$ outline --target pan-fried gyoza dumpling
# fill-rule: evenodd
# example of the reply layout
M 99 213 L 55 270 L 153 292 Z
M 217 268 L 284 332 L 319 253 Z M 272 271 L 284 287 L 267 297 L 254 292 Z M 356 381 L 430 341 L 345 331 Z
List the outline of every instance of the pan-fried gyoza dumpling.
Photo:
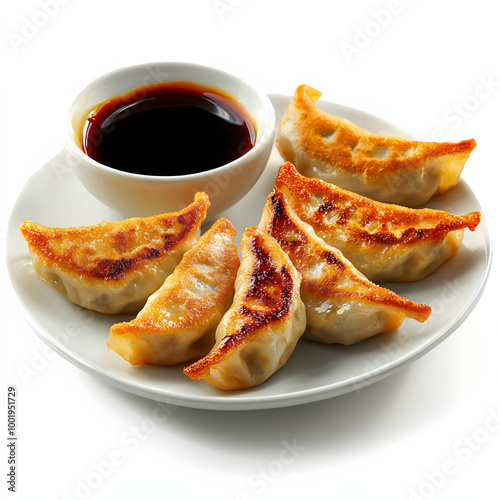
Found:
M 265 381 L 287 362 L 306 326 L 305 308 L 300 296 L 300 276 L 285 253 L 272 237 L 254 227 L 249 227 L 244 233 L 241 244 L 242 260 L 236 281 L 234 300 L 230 308 L 223 318 L 216 332 L 216 345 L 205 357 L 184 369 L 184 373 L 195 380 L 201 379 L 210 384 L 222 389 L 243 389 L 255 386 Z
M 334 343 L 350 345 L 382 332 L 398 329 L 406 318 L 413 318 L 422 323 L 429 317 L 431 310 L 429 306 L 406 299 L 387 289 L 380 287 L 366 279 L 343 255 L 339 250 L 327 244 L 316 235 L 311 226 L 301 221 L 291 209 L 284 193 L 275 188 L 266 201 L 259 228 L 266 231 L 275 238 L 290 258 L 294 266 L 302 276 L 301 297 L 306 307 L 307 327 L 303 337 L 307 339 L 327 344 Z
M 60 228 L 52 228 L 26 220 L 19 229 L 27 242 L 35 270 L 40 277 L 52 285 L 69 300 L 85 308 L 104 313 L 136 313 L 143 307 L 148 297 L 159 288 L 181 259 L 183 254 L 195 244 L 200 234 L 200 228 L 210 203 L 206 193 L 197 193 L 192 204 L 177 212 L 163 214 L 150 217 L 128 219 L 116 222 L 103 222 L 92 226 Z
M 277 148 L 284 159 L 293 163 L 300 173 L 308 177 L 319 178 L 343 188 L 382 202 L 395 203 L 414 207 L 427 202 L 433 194 L 443 192 L 457 184 L 466 161 L 477 143 L 472 139 L 455 143 L 419 142 L 396 137 L 372 133 L 345 119 L 331 115 L 319 109 L 316 104 L 322 93 L 306 85 L 301 85 L 297 89 L 283 117 L 277 133 Z
M 474 230 L 480 221 L 480 212 L 473 212 L 460 216 L 433 209 L 413 209 L 374 201 L 320 180 L 303 177 L 290 162 L 281 165 L 275 184 L 277 188 L 285 193 L 294 211 L 301 220 L 311 225 L 318 236 L 330 245 L 338 248 L 353 265 L 371 281 L 412 281 L 420 279 L 432 272 L 445 261 L 455 255 L 462 241 L 464 229 Z
M 230 307 L 234 292 L 234 285 L 239 265 L 238 251 L 233 241 L 236 232 L 231 224 L 226 218 L 221 218 L 203 235 L 193 247 L 185 253 L 181 261 L 165 282 L 147 301 L 145 306 L 132 321 L 112 325 L 108 338 L 108 347 L 132 364 L 173 365 L 202 357 L 209 352 L 215 342 L 215 331 L 223 315 Z

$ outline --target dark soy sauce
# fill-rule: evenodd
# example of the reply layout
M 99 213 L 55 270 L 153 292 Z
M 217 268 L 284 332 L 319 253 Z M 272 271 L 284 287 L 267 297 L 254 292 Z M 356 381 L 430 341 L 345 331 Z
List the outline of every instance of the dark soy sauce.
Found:
M 145 175 L 168 176 L 191 174 L 216 168 L 234 160 L 248 152 L 255 145 L 256 131 L 252 117 L 242 104 L 229 95 L 218 89 L 189 82 L 178 81 L 146 85 L 101 103 L 89 114 L 83 130 L 82 149 L 87 155 L 100 163 L 119 170 Z

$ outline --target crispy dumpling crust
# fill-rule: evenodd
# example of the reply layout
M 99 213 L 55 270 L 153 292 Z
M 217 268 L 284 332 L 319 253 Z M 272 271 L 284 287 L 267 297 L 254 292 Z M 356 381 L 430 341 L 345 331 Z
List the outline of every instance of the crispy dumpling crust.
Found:
M 412 209 L 396 205 L 381 203 L 337 187 L 321 180 L 302 177 L 291 162 L 281 165 L 275 184 L 277 188 L 285 193 L 294 211 L 301 220 L 312 226 L 317 235 L 330 245 L 338 248 L 353 265 L 371 281 L 412 281 L 422 278 L 432 272 L 445 261 L 455 255 L 462 241 L 464 229 L 474 230 L 481 220 L 480 213 L 476 211 L 461 216 L 433 209 Z
M 234 292 L 234 284 L 240 263 L 236 246 L 233 241 L 236 231 L 227 219 L 221 218 L 203 235 L 193 247 L 185 253 L 181 261 L 162 286 L 149 299 L 136 318 L 129 322 L 118 323 L 112 326 L 108 338 L 108 347 L 132 364 L 173 365 L 202 357 L 208 353 L 215 342 L 215 330 L 223 315 L 230 307 Z
M 338 186 L 379 201 L 410 206 L 418 206 L 428 201 L 433 194 L 443 192 L 458 183 L 464 165 L 477 143 L 473 139 L 452 143 L 423 142 L 372 133 L 345 119 L 331 115 L 319 109 L 316 104 L 322 93 L 307 85 L 301 85 L 297 89 L 283 117 L 277 133 L 277 147 L 284 160 L 292 162 L 303 175 L 322 179 Z
M 216 331 L 216 345 L 205 357 L 184 369 L 184 373 L 195 380 L 203 379 L 208 383 L 222 389 L 243 389 L 255 386 L 265 381 L 287 362 L 306 326 L 305 308 L 300 296 L 300 276 L 276 241 L 267 234 L 251 226 L 244 233 L 241 244 L 242 254 L 242 263 L 238 272 L 235 295 L 231 308 L 224 316 Z
M 183 254 L 194 245 L 200 234 L 200 229 L 210 203 L 206 193 L 197 193 L 192 204 L 177 212 L 162 214 L 150 217 L 128 219 L 116 222 L 103 222 L 92 226 L 60 228 L 52 228 L 26 220 L 19 229 L 27 242 L 35 270 L 41 278 L 53 285 L 69 300 L 83 307 L 104 313 L 134 313 L 141 309 L 150 295 L 159 288 L 181 259 Z
M 284 193 L 275 188 L 266 202 L 259 227 L 276 239 L 301 275 L 301 297 L 306 307 L 307 319 L 307 327 L 303 337 L 307 339 L 325 343 L 338 343 L 350 345 L 382 332 L 397 329 L 407 317 L 423 322 L 429 317 L 431 310 L 429 306 L 406 299 L 387 289 L 378 286 L 366 279 L 342 254 L 339 250 L 327 244 L 316 235 L 311 226 L 301 221 L 291 209 Z

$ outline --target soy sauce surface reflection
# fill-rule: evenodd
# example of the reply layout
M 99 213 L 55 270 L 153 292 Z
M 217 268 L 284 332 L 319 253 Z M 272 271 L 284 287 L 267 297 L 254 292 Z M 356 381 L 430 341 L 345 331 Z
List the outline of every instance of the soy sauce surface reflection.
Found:
M 231 96 L 215 89 L 187 82 L 168 82 L 144 86 L 105 102 L 91 112 L 85 125 L 82 140 L 82 149 L 88 156 L 105 165 L 119 170 L 147 175 L 170 176 L 190 174 L 213 169 L 236 159 L 250 150 L 255 144 L 256 132 L 252 117 L 242 105 Z

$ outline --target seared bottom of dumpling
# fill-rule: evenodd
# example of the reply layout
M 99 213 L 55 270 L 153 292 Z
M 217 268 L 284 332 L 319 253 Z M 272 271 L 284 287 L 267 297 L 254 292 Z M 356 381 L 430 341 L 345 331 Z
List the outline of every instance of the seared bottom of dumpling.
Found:
M 280 167 L 275 186 L 286 195 L 292 208 L 299 218 L 313 227 L 315 233 L 327 243 L 336 248 L 365 276 L 374 282 L 387 281 L 415 281 L 427 276 L 447 260 L 455 255 L 462 241 L 465 228 L 474 231 L 481 219 L 481 214 L 476 211 L 461 215 L 426 208 L 414 209 L 378 202 L 345 190 L 321 180 L 303 177 L 291 163 L 287 162 Z
M 277 147 L 284 160 L 292 162 L 300 173 L 308 177 L 321 179 L 342 188 L 385 203 L 395 203 L 413 207 L 424 204 L 436 193 L 441 193 L 457 184 L 465 164 L 476 144 L 474 138 L 456 143 L 411 141 L 403 138 L 372 133 L 343 118 L 326 113 L 316 106 L 322 93 L 307 85 L 299 85 L 282 119 L 277 134 Z
M 259 227 L 274 237 L 287 254 L 302 277 L 301 288 L 301 297 L 306 307 L 307 327 L 303 337 L 317 342 L 350 345 L 382 332 L 396 330 L 407 317 L 422 322 L 429 317 L 431 310 L 429 306 L 411 301 L 373 283 L 363 276 L 339 250 L 329 245 L 316 235 L 312 227 L 299 219 L 292 209 L 284 193 L 275 188 L 265 203 Z
M 272 237 L 254 227 L 249 227 L 244 233 L 241 244 L 242 254 L 242 262 L 236 281 L 234 302 L 223 318 L 216 332 L 216 345 L 205 357 L 184 369 L 184 373 L 195 380 L 203 379 L 205 382 L 221 389 L 244 389 L 253 387 L 265 381 L 287 362 L 306 326 L 304 305 L 300 297 L 300 276 L 287 256 Z
M 27 221 L 21 224 L 20 231 L 27 242 L 35 270 L 40 277 L 52 285 L 68 300 L 82 307 L 106 314 L 125 313 L 137 313 L 144 305 L 148 297 L 159 288 L 181 259 L 183 254 L 194 245 L 200 234 L 200 229 L 210 203 L 206 193 L 196 193 L 194 202 L 180 211 L 147 217 L 133 218 L 115 222 L 103 222 L 91 226 L 58 228 L 53 228 Z
M 150 298 L 134 320 L 116 324 L 111 327 L 108 339 L 108 347 L 132 364 L 173 365 L 195 359 L 205 355 L 215 343 L 215 330 L 223 315 L 231 305 L 234 291 L 234 285 L 239 264 L 237 249 L 233 242 L 236 231 L 227 219 L 222 218 L 217 221 L 198 241 L 192 249 L 186 252 L 179 264 L 161 287 Z

